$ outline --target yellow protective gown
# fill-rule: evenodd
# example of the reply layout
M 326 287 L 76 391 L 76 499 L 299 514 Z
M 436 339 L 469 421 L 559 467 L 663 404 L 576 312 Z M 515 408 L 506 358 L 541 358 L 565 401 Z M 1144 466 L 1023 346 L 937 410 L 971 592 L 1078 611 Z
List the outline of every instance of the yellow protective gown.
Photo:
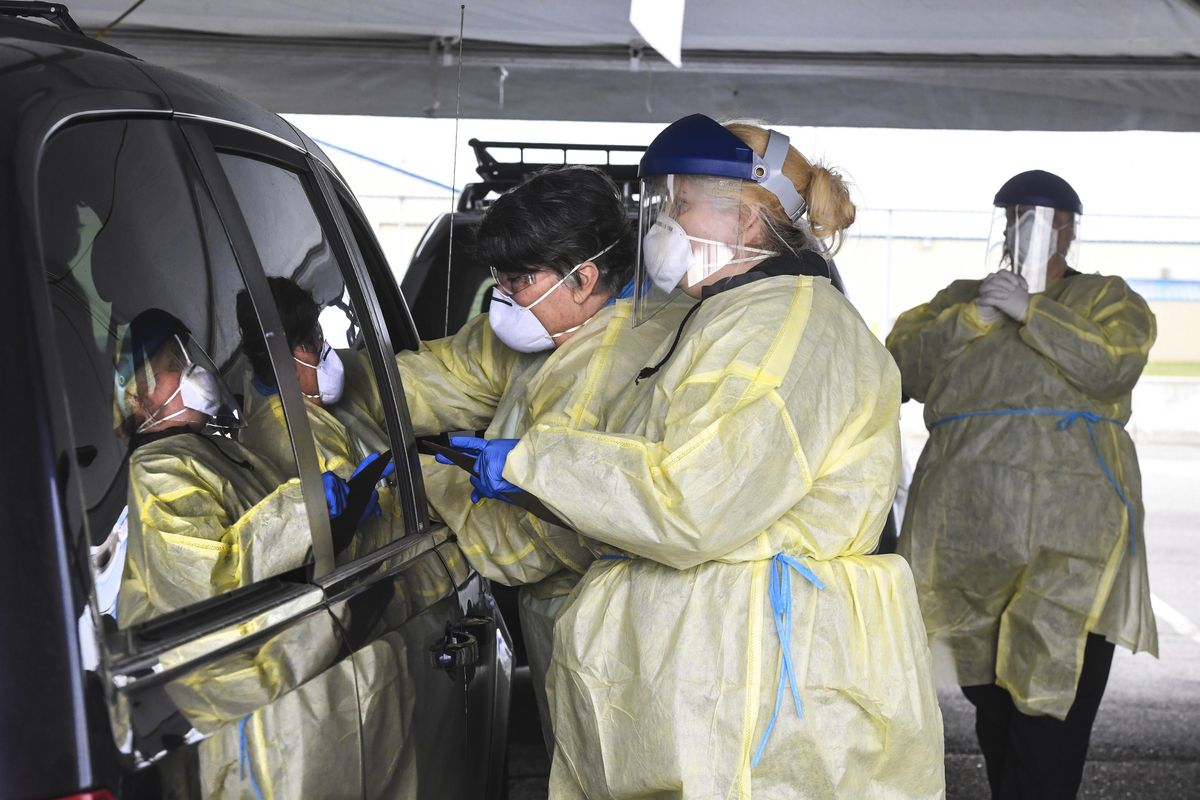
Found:
M 553 643 L 553 624 L 564 601 L 594 557 L 572 530 L 541 520 L 508 503 L 487 498 L 473 505 L 468 473 L 456 467 L 439 464 L 430 459 L 422 461 L 428 503 L 455 534 L 460 548 L 477 572 L 502 584 L 523 586 L 518 604 L 534 690 L 549 750 L 551 727 L 544 685 Z M 673 303 L 637 329 L 631 325 L 632 303 L 623 299 L 600 310 L 582 329 L 547 356 L 536 371 L 526 372 L 503 396 L 484 435 L 488 438 L 519 438 L 537 421 L 585 430 L 600 428 L 613 401 L 631 390 L 634 379 L 658 344 L 674 332 L 691 302 L 685 298 Z
M 418 786 L 421 779 L 436 787 L 436 776 L 421 776 L 418 760 L 421 732 L 415 722 L 417 682 L 412 669 L 429 669 L 428 652 L 411 653 L 399 628 L 422 609 L 454 592 L 445 567 L 437 558 L 420 558 L 405 574 L 404 586 L 413 596 L 398 592 L 360 634 L 369 642 L 346 658 L 331 615 L 311 615 L 305 623 L 269 640 L 257 651 L 239 652 L 170 685 L 167 690 L 184 714 L 202 733 L 216 732 L 199 746 L 202 796 L 225 798 L 333 798 L 359 796 L 360 738 L 365 771 L 362 793 L 367 798 L 407 800 L 423 796 Z M 356 623 L 348 607 L 339 604 L 336 623 L 345 631 Z M 253 622 L 232 633 L 234 640 L 257 629 Z
M 305 561 L 311 544 L 307 515 L 298 479 L 290 478 L 243 445 L 229 439 L 183 432 L 137 446 L 129 460 L 129 532 L 127 558 L 117 603 L 119 625 L 125 627 L 298 567 Z
M 396 363 L 403 387 L 415 436 L 426 436 L 451 431 L 474 431 L 489 426 L 503 395 L 525 375 L 532 374 L 548 356 L 547 352 L 528 354 L 520 353 L 504 345 L 493 333 L 486 314 L 480 314 L 468 321 L 457 333 L 445 338 L 423 342 L 417 351 L 404 351 L 396 355 Z
M 347 481 L 362 459 L 371 452 L 382 452 L 391 448 L 386 437 L 378 427 L 372 431 L 368 416 L 360 412 L 357 404 L 347 402 L 345 416 L 355 425 L 353 434 L 335 413 L 333 407 L 323 408 L 305 400 L 304 405 L 316 448 L 318 467 L 322 472 L 330 471 Z M 276 393 L 264 395 L 248 384 L 245 399 L 247 425 L 240 438 L 246 445 L 270 459 L 279 469 L 294 469 L 295 459 L 280 396 Z M 390 487 L 381 485 L 377 490 L 382 515 L 362 520 L 349 547 L 336 555 L 339 564 L 372 552 L 404 535 L 404 522 L 399 500 Z M 356 389 L 354 396 L 358 399 L 369 396 L 369 389 Z M 384 449 L 366 449 L 380 446 Z
M 244 395 L 246 426 L 239 437 L 244 444 L 270 460 L 278 468 L 295 470 L 296 463 L 280 396 L 277 392 L 265 395 L 249 386 Z M 316 447 L 318 467 L 322 472 L 331 471 L 346 480 L 350 477 L 358 463 L 353 445 L 345 427 L 326 409 L 305 401 L 305 408 Z
M 337 403 L 326 408 L 345 428 L 355 451 L 356 464 L 371 453 L 389 451 L 392 446 L 376 381 L 366 352 L 346 349 L 337 351 L 345 369 L 345 380 L 343 394 Z
M 200 788 L 205 798 L 271 798 L 335 796 L 347 786 L 359 786 L 360 741 L 354 662 L 341 656 L 341 645 L 332 616 L 322 610 L 253 649 L 243 648 L 167 684 L 166 691 L 196 730 L 209 736 L 198 747 Z M 164 666 L 192 661 L 195 651 L 210 652 L 222 644 L 237 648 L 239 642 L 279 621 L 270 613 L 163 655 Z
M 884 524 L 897 480 L 899 377 L 894 364 L 846 300 L 824 279 L 780 275 L 708 297 L 689 323 L 680 346 L 657 375 L 629 392 L 609 414 L 604 433 L 580 431 L 558 423 L 536 424 L 509 456 L 503 476 L 542 499 L 580 532 L 631 559 L 596 560 L 570 597 L 557 622 L 549 688 L 556 740 L 550 795 L 556 798 L 678 798 L 937 797 L 944 792 L 942 730 L 924 632 L 908 566 L 896 556 L 869 556 Z M 790 571 L 790 619 L 785 621 L 804 717 L 797 715 L 789 690 L 759 765 L 750 764 L 775 707 L 782 653 L 767 589 L 780 552 L 801 558 L 824 585 L 824 591 Z
M 1130 649 L 1157 652 L 1157 636 L 1149 598 L 1142 526 L 1141 482 L 1134 445 L 1123 427 L 1130 415 L 1130 397 L 1155 337 L 1155 321 L 1145 302 L 1119 278 L 1077 274 L 1032 297 L 1023 325 L 1008 318 L 984 325 L 974 304 L 980 281 L 956 281 L 927 304 L 900 316 L 886 343 L 901 368 L 905 394 L 923 402 L 927 426 L 963 413 L 996 410 L 1085 411 L 1118 423 L 1097 422 L 1091 425 L 1097 447 L 1133 510 L 1135 551 L 1131 553 L 1128 511 L 1101 470 L 1083 418 L 1064 428 L 1056 416 L 1006 415 L 965 418 L 934 426 L 913 477 L 899 548 L 913 568 L 929 635 L 949 645 L 961 685 L 996 683 L 1009 691 L 1021 712 L 1064 718 L 1074 699 L 1087 632 L 1095 632 Z
M 361 777 L 360 746 L 367 746 L 371 760 L 363 795 L 372 798 L 412 798 L 417 797 L 412 695 L 414 690 L 403 639 L 395 632 L 379 636 L 347 658 L 332 615 L 322 610 L 253 649 L 243 648 L 167 685 L 166 691 L 196 730 L 209 736 L 198 747 L 200 786 L 205 798 L 271 798 L 356 796 Z M 233 645 L 279 621 L 279 616 L 270 613 L 163 655 L 164 665 L 190 662 L 197 652 L 210 652 L 222 644 Z M 348 625 L 348 611 L 343 608 L 341 625 Z
M 302 671 L 298 665 L 333 656 L 337 649 L 331 632 L 309 626 L 285 638 L 277 637 L 256 653 L 225 660 L 173 688 L 183 712 L 202 731 L 216 733 L 200 745 L 201 777 L 205 797 L 244 797 L 338 796 L 350 783 L 343 770 L 358 767 L 359 729 L 374 766 L 363 789 L 367 797 L 415 797 L 417 777 L 412 722 L 412 682 L 404 642 L 395 632 L 372 638 L 371 644 L 309 679 L 312 670 Z M 382 419 L 382 410 L 368 364 L 348 350 L 339 353 L 348 365 L 346 390 L 338 404 L 324 409 L 306 401 L 305 408 L 316 446 L 318 467 L 347 478 L 364 454 L 391 448 L 374 419 Z M 279 394 L 264 395 L 247 386 L 247 425 L 242 438 L 277 462 L 295 464 Z M 403 519 L 391 491 L 379 488 L 383 517 L 364 520 L 355 541 L 341 560 L 364 555 L 402 533 Z M 395 610 L 403 621 L 411 612 L 406 606 Z M 308 681 L 288 693 L 285 687 Z

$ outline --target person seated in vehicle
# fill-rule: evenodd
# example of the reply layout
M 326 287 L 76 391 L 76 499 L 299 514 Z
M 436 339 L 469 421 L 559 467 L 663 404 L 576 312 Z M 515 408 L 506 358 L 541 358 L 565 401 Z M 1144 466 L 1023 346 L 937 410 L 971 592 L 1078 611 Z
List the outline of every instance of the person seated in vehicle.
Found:
M 335 350 L 325 342 L 319 319 L 320 309 L 310 293 L 289 278 L 276 277 L 268 279 L 291 355 L 322 472 L 347 482 L 389 448 L 377 391 L 364 355 L 351 350 Z M 237 315 L 242 336 L 241 347 L 254 372 L 244 395 L 248 422 L 242 441 L 278 466 L 293 463 L 294 458 L 279 391 L 264 337 L 248 293 L 243 291 L 237 295 Z M 383 485 L 368 505 L 368 510 L 350 542 L 335 541 L 335 552 L 352 558 L 399 538 L 391 528 L 404 524 L 399 502 L 389 487 Z M 327 499 L 333 503 L 340 488 L 332 478 L 326 478 Z M 388 463 L 380 478 L 389 477 L 394 471 L 394 464 Z M 352 388 L 346 378 L 353 375 Z
M 307 518 L 299 481 L 227 434 L 244 425 L 239 409 L 212 362 L 194 340 L 183 322 L 167 311 L 152 307 L 134 317 L 118 354 L 114 411 L 119 432 L 129 441 L 129 526 L 128 555 L 118 599 L 118 620 L 122 628 L 297 567 L 305 561 L 310 543 Z

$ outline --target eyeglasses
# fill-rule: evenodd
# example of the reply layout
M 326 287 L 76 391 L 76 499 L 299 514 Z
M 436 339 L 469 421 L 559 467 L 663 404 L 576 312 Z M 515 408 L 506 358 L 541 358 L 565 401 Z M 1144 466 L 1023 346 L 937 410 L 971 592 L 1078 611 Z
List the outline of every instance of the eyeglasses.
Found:
M 501 292 L 510 297 L 514 296 L 525 289 L 536 284 L 540 272 L 517 273 L 498 272 L 494 267 L 490 267 L 491 274 L 497 286 Z

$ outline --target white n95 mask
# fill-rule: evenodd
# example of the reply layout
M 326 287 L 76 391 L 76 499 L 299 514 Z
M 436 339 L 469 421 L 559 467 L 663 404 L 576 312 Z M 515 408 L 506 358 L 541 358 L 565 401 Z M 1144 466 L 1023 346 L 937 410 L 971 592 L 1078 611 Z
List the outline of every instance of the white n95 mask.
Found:
M 318 364 L 314 366 L 294 357 L 296 363 L 316 371 L 318 385 L 319 397 L 324 404 L 336 404 L 343 396 L 345 378 L 344 365 L 337 352 L 330 345 L 326 344 L 322 352 Z
M 198 364 L 193 364 L 181 377 L 179 389 L 185 407 L 202 413 L 209 416 L 215 416 L 221 405 L 221 391 L 217 377 L 209 370 Z
M 647 273 L 655 285 L 664 292 L 670 292 L 676 288 L 688 270 L 692 257 L 692 249 L 687 235 L 674 219 L 661 214 L 644 237 L 643 244 L 643 255 Z
M 221 393 L 218 380 L 212 372 L 200 365 L 192 363 L 180 376 L 179 385 L 146 419 L 137 429 L 137 433 L 142 433 L 151 428 L 181 416 L 189 410 L 196 411 L 211 417 L 216 415 L 221 406 Z M 156 415 L 176 397 L 181 395 L 184 407 L 161 418 Z
M 489 323 L 498 339 L 515 351 L 527 353 L 541 352 L 556 347 L 555 339 L 577 331 L 589 322 L 591 317 L 578 324 L 552 335 L 531 310 L 555 291 L 586 263 L 593 262 L 617 245 L 620 240 L 616 240 L 596 254 L 576 265 L 540 296 L 527 306 L 522 306 L 495 286 L 492 291 L 492 299 L 489 309 Z
M 496 336 L 506 345 L 516 351 L 526 353 L 540 352 L 554 348 L 554 340 L 539 319 L 531 311 L 532 306 L 523 307 L 494 287 L 489 310 L 489 323 Z
M 643 256 L 646 272 L 657 287 L 665 292 L 672 292 L 686 275 L 686 286 L 695 286 L 717 271 L 729 265 L 757 261 L 777 254 L 772 251 L 747 246 L 735 247 L 727 243 L 691 236 L 670 216 L 661 213 L 643 239 Z M 739 249 L 752 255 L 739 258 L 735 257 Z

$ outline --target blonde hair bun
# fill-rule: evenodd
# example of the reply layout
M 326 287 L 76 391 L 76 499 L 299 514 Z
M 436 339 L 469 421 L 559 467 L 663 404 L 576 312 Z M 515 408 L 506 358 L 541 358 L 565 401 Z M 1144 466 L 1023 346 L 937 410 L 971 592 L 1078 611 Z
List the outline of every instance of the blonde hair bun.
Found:
M 789 145 L 782 171 L 807 203 L 806 219 L 795 225 L 786 216 L 778 199 L 763 187 L 753 184 L 746 191 L 746 198 L 759 207 L 769 221 L 769 228 L 779 230 L 808 228 L 812 236 L 824 242 L 822 249 L 831 254 L 839 249 L 846 229 L 855 221 L 856 208 L 851 200 L 847 184 L 838 172 L 822 164 L 810 162 L 793 146 Z M 744 121 L 724 122 L 725 127 L 761 156 L 765 153 L 770 131 L 761 123 Z

